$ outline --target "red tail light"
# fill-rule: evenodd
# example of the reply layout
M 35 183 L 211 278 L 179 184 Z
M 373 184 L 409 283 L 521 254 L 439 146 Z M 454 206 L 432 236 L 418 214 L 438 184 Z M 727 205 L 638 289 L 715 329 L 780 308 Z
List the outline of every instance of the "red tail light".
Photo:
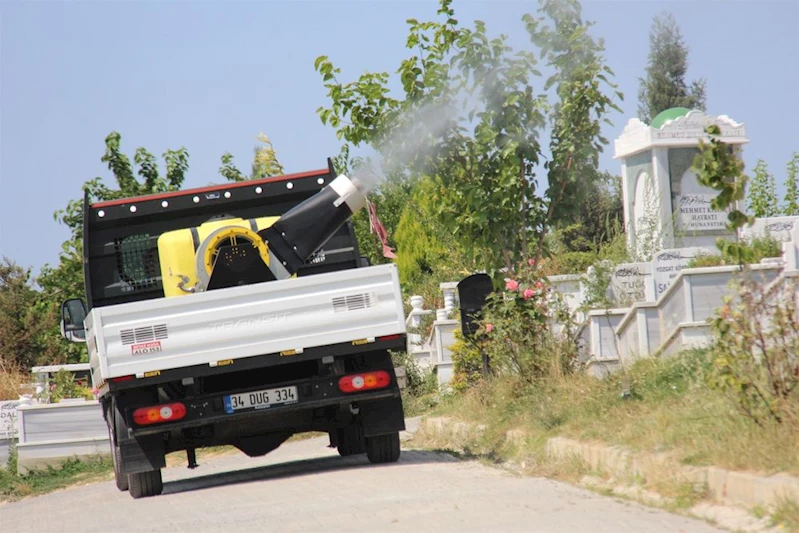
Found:
M 376 340 L 381 341 L 386 341 L 397 340 L 401 338 L 401 334 L 393 334 L 395 335 L 391 335 L 380 337 Z
M 134 422 L 138 425 L 148 425 L 166 422 L 179 420 L 185 417 L 186 413 L 186 408 L 184 404 L 180 403 L 170 403 L 136 409 L 133 414 Z
M 128 381 L 134 379 L 135 375 L 129 375 L 125 376 L 111 378 L 112 383 L 113 382 L 119 382 Z
M 339 381 L 339 387 L 342 392 L 349 393 L 386 388 L 390 385 L 390 376 L 388 372 L 381 370 L 380 371 L 368 372 L 359 374 L 355 374 L 342 377 Z

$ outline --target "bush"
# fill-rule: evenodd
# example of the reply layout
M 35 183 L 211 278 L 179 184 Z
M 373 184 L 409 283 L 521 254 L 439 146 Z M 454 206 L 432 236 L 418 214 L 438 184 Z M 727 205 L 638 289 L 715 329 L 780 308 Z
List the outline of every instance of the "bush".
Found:
M 713 255 L 705 254 L 699 255 L 689 262 L 688 267 L 691 268 L 760 263 L 764 258 L 782 257 L 783 253 L 782 242 L 769 235 L 751 238 L 747 241 L 735 242 L 720 238 L 717 242 L 717 247 L 722 255 Z
M 507 279 L 504 291 L 496 292 L 490 296 L 483 313 L 483 322 L 476 336 L 483 339 L 482 348 L 488 355 L 492 373 L 517 375 L 529 382 L 548 377 L 558 377 L 571 372 L 575 367 L 577 359 L 577 348 L 572 335 L 572 320 L 570 314 L 548 283 L 535 268 L 534 261 L 517 267 L 515 279 Z M 552 329 L 554 322 L 563 325 L 565 334 L 555 334 Z
M 62 399 L 83 398 L 89 400 L 95 399 L 91 389 L 78 385 L 75 381 L 72 373 L 65 369 L 61 369 L 54 375 L 52 387 L 50 393 L 50 402 L 57 403 Z
M 392 352 L 392 359 L 395 367 L 404 367 L 406 372 L 407 382 L 407 394 L 418 397 L 435 392 L 437 387 L 435 376 L 432 372 L 422 370 L 413 356 L 405 352 Z
M 714 348 L 715 356 L 709 378 L 710 387 L 722 392 L 734 401 L 741 411 L 761 426 L 769 422 L 796 424 L 799 407 L 799 325 L 797 317 L 797 282 L 788 278 L 772 293 L 766 293 L 764 285 L 745 274 L 734 282 L 736 295 L 725 298 L 725 305 L 718 310 L 714 325 L 717 338 Z
M 454 335 L 455 339 L 455 343 L 450 346 L 450 350 L 453 363 L 453 376 L 450 382 L 450 386 L 455 392 L 460 392 L 475 385 L 480 382 L 483 376 L 483 356 L 479 345 L 468 341 L 463 336 L 460 331 L 456 330 Z

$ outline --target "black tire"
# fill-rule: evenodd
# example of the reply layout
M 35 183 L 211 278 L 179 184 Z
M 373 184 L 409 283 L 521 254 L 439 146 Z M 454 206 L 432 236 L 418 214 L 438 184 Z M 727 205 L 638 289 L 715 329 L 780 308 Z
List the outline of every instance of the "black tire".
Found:
M 129 483 L 129 492 L 134 499 L 159 495 L 163 492 L 163 487 L 161 469 L 156 470 L 130 474 L 128 475 Z
M 399 432 L 367 438 L 366 439 L 366 453 L 370 462 L 375 464 L 384 463 L 392 463 L 398 461 L 401 452 L 400 447 L 400 443 Z
M 112 406 L 106 418 L 108 426 L 109 435 L 116 487 L 123 492 L 129 490 L 129 484 L 127 475 L 121 472 L 121 451 L 117 445 L 116 432 L 116 426 L 119 422 L 119 418 Z
M 114 473 L 116 486 L 119 490 L 124 492 L 129 490 L 129 483 L 128 476 L 120 472 L 121 458 L 121 450 L 112 444 L 112 456 L 114 469 Z
M 338 443 L 337 448 L 340 455 L 344 457 L 352 455 L 362 454 L 366 452 L 366 448 L 362 426 L 351 426 L 346 428 L 337 429 L 337 439 Z

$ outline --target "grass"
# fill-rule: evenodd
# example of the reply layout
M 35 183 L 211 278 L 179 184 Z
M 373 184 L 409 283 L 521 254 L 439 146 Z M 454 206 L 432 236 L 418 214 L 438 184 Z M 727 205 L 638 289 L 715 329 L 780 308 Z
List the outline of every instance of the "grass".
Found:
M 109 480 L 113 478 L 113 467 L 110 457 L 104 456 L 98 456 L 81 459 L 70 459 L 63 462 L 59 467 L 50 466 L 46 468 L 29 472 L 21 476 L 16 474 L 16 464 L 13 457 L 9 464 L 8 470 L 0 469 L 0 501 L 14 501 L 25 497 L 39 495 L 78 484 Z
M 787 531 L 799 531 L 799 505 L 794 502 L 785 500 L 780 502 L 771 513 L 770 519 L 772 527 L 778 527 Z
M 798 428 L 773 426 L 761 428 L 738 412 L 730 401 L 707 388 L 701 380 L 706 358 L 702 352 L 690 352 L 671 359 L 648 359 L 639 361 L 625 373 L 601 381 L 583 374 L 533 385 L 510 379 L 496 379 L 442 402 L 433 413 L 484 424 L 488 427 L 482 439 L 483 447 L 501 443 L 503 434 L 509 429 L 523 429 L 531 436 L 527 453 L 535 460 L 540 460 L 546 440 L 551 437 L 562 436 L 588 441 L 595 440 L 647 452 L 671 452 L 681 463 L 693 465 L 714 465 L 736 470 L 751 470 L 766 475 L 779 472 L 799 475 L 799 454 L 795 445 L 799 436 Z M 627 383 L 631 391 L 627 398 L 621 397 Z M 506 455 L 518 454 L 518 450 L 505 450 Z
M 0 401 L 5 400 L 18 400 L 22 384 L 30 382 L 32 378 L 30 374 L 24 373 L 21 368 L 11 363 L 0 358 Z

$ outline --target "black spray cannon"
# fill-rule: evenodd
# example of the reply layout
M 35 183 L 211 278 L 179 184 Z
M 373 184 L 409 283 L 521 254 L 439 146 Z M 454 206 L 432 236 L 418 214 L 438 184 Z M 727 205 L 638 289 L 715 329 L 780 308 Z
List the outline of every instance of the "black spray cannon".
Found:
M 295 207 L 283 215 L 273 225 L 258 232 L 268 247 L 270 259 L 269 266 L 276 279 L 283 279 L 291 276 L 318 250 L 324 245 L 333 234 L 356 213 L 366 205 L 366 193 L 359 182 L 341 174 L 318 193 Z

